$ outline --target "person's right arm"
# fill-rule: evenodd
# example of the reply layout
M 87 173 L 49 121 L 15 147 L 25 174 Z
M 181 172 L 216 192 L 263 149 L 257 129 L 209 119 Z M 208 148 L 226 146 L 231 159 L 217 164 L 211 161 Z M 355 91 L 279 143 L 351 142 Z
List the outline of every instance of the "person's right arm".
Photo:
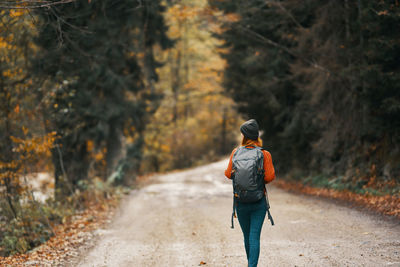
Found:
M 232 160 L 233 156 L 237 149 L 236 147 L 232 152 L 230 157 L 228 166 L 226 170 L 225 171 L 225 176 L 230 179 L 231 179 L 232 169 Z

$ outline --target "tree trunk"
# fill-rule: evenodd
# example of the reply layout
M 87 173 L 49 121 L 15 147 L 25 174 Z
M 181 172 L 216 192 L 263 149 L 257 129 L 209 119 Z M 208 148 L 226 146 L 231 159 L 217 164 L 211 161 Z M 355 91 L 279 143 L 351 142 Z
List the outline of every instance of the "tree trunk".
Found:
M 366 90 L 363 76 L 362 71 L 366 64 L 366 62 L 364 59 L 364 40 L 362 28 L 363 28 L 363 22 L 362 11 L 363 9 L 362 0 L 358 0 L 357 5 L 358 3 L 358 10 L 359 32 L 359 43 L 360 57 L 361 61 L 360 64 L 359 75 L 361 90 L 362 94 L 365 95 L 366 94 Z M 364 132 L 367 127 L 368 123 L 368 108 L 365 102 L 363 101 L 361 105 L 363 106 L 361 108 L 362 112 L 361 116 L 362 120 L 362 131 Z M 365 138 L 361 138 L 361 142 L 363 139 Z
M 226 132 L 227 114 L 227 109 L 225 106 L 223 109 L 222 123 L 221 134 L 221 147 L 220 154 L 224 154 L 226 151 Z
M 0 84 L 0 93 L 2 93 L 3 97 L 1 105 L 3 109 L 4 123 L 4 131 L 2 135 L 1 141 L 1 145 L 2 149 L 0 156 L 0 160 L 6 163 L 11 163 L 14 159 L 12 142 L 11 137 L 11 120 L 10 116 L 11 112 L 11 98 L 10 94 L 6 88 L 4 82 L 3 77 L 1 77 Z M 4 184 L 6 188 L 6 198 L 14 217 L 17 218 L 17 213 L 14 205 L 19 203 L 19 177 L 13 177 L 12 175 L 16 173 L 17 170 L 6 167 L 4 171 L 12 174 L 8 175 L 4 178 Z M 1 76 L 1 69 L 0 74 Z
M 107 177 L 111 175 L 115 170 L 117 166 L 118 162 L 121 157 L 121 146 L 122 148 L 121 139 L 121 135 L 118 124 L 115 120 L 112 120 L 109 124 L 109 132 L 107 140 L 106 165 L 107 163 Z
M 176 60 L 172 70 L 172 78 L 173 102 L 174 103 L 173 108 L 173 122 L 176 123 L 178 119 L 178 108 L 179 94 L 181 83 L 180 71 L 181 63 L 181 59 L 182 55 L 180 50 L 178 48 Z
M 349 41 L 350 39 L 350 25 L 349 21 L 350 13 L 348 1 L 350 0 L 344 0 L 344 5 L 345 11 L 344 15 L 345 25 L 345 33 L 346 41 Z

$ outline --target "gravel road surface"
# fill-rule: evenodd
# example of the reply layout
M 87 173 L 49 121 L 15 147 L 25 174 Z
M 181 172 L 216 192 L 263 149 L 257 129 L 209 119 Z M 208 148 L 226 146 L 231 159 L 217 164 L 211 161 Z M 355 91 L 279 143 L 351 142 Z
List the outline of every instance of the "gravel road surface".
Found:
M 247 266 L 242 234 L 237 219 L 235 219 L 235 229 L 230 229 L 230 218 L 232 210 L 232 190 L 230 181 L 223 176 L 223 171 L 227 165 L 227 160 L 184 171 L 154 176 L 125 200 L 109 228 L 96 231 L 98 239 L 95 246 L 81 256 L 79 266 L 108 266 L 112 267 L 131 266 Z M 359 211 L 321 199 L 288 193 L 270 185 L 269 190 L 271 212 L 276 225 L 272 227 L 267 219 L 264 224 L 261 239 L 261 250 L 259 266 L 400 266 L 400 223 Z

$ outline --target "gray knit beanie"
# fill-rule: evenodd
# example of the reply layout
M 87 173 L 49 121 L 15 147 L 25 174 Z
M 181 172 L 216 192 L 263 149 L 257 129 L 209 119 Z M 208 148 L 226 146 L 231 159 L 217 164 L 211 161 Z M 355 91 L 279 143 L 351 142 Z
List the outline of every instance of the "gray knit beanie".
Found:
M 240 126 L 240 130 L 243 135 L 247 138 L 254 140 L 257 140 L 259 136 L 259 127 L 256 121 L 257 120 L 251 119 L 245 122 Z

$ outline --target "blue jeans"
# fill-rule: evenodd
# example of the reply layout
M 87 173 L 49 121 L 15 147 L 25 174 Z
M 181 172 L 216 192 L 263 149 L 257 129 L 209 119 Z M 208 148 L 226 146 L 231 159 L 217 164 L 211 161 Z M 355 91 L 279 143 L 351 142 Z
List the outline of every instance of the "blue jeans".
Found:
M 236 207 L 237 215 L 244 237 L 244 241 L 247 258 L 249 267 L 256 267 L 258 263 L 260 248 L 260 236 L 263 223 L 266 216 L 267 208 L 265 197 L 260 200 L 254 203 L 242 203 L 238 202 Z

